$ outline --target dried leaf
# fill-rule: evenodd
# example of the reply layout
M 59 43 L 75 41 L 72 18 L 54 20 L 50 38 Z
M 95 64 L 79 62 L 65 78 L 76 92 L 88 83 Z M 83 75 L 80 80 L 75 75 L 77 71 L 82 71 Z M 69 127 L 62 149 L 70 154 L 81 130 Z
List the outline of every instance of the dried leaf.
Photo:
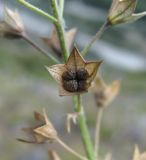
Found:
M 114 25 L 122 23 L 127 23 L 132 22 L 139 19 L 140 18 L 141 18 L 146 15 L 146 13 L 144 12 L 136 14 L 134 14 L 135 9 L 137 4 L 137 0 L 113 0 L 109 13 L 108 18 L 108 22 L 110 25 Z
M 101 61 L 99 62 L 89 61 L 91 62 L 86 62 L 83 58 L 78 50 L 74 47 L 65 65 L 62 64 L 54 65 L 50 67 L 46 67 L 47 69 L 55 80 L 59 83 L 59 92 L 61 96 L 71 96 L 81 94 L 88 91 L 89 86 L 90 88 L 91 83 L 95 77 L 99 67 L 101 63 Z

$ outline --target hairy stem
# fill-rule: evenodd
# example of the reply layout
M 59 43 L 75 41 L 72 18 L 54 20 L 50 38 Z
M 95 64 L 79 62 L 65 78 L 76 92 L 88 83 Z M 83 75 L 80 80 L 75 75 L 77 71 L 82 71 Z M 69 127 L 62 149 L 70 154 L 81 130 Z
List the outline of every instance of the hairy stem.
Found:
M 50 58 L 50 60 L 54 63 L 59 63 L 59 61 L 54 57 L 50 54 L 48 54 L 48 52 L 42 48 L 39 47 L 38 44 L 37 44 L 30 39 L 27 35 L 23 35 L 23 39 L 35 48 L 46 56 Z
M 75 111 L 78 112 L 79 112 L 78 123 L 80 130 L 83 142 L 87 156 L 89 160 L 95 160 L 94 154 L 93 147 L 90 136 L 88 127 L 87 126 L 86 121 L 86 117 L 84 111 L 84 109 L 81 103 L 81 98 L 80 96 L 76 96 L 75 98 L 74 96 Z
M 95 146 L 94 147 L 96 159 L 98 160 L 99 156 L 99 149 L 100 135 L 101 123 L 103 112 L 103 108 L 101 107 L 98 109 L 96 122 L 95 137 Z
M 64 148 L 69 152 L 71 153 L 78 158 L 82 160 L 87 160 L 87 158 L 81 155 L 72 149 L 67 145 L 59 138 L 57 138 L 57 142 Z
M 65 62 L 67 61 L 69 53 L 67 45 L 65 32 L 64 28 L 63 19 L 61 15 L 60 17 L 59 10 L 56 0 L 51 0 L 51 4 L 54 17 L 58 20 L 58 22 L 53 24 L 55 25 L 58 35 L 58 37 L 59 39 L 62 52 L 62 56 L 63 56 Z
M 97 35 L 93 36 L 91 40 L 88 44 L 83 50 L 82 52 L 81 52 L 84 57 L 88 52 L 92 46 L 96 41 L 96 40 L 100 39 L 101 36 L 108 27 L 108 24 L 106 20 L 105 23 L 101 26 L 99 30 L 96 34 Z
M 40 15 L 42 15 L 46 17 L 51 21 L 54 23 L 57 23 L 57 19 L 52 16 L 51 15 L 36 7 L 32 5 L 24 0 L 18 0 L 21 4 L 25 6 L 31 10 L 36 12 Z

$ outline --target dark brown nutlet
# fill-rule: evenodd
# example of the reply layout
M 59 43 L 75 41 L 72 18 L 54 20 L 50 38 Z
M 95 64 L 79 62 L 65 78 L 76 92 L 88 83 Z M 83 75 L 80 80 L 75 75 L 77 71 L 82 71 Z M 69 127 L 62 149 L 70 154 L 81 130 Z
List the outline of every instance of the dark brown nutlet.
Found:
M 84 81 L 79 81 L 78 84 L 78 91 L 83 91 L 87 90 L 88 86 L 87 88 L 88 85 L 87 85 L 86 81 L 82 80 Z
M 87 79 L 89 75 L 87 71 L 88 70 L 86 70 L 83 68 L 79 69 L 78 69 L 76 73 L 77 80 L 80 80 L 78 81 L 83 80 L 87 80 Z
M 78 82 L 75 80 L 70 80 L 68 81 L 64 80 L 63 82 L 63 86 L 66 91 L 72 92 L 76 92 L 78 89 Z
M 75 80 L 76 78 L 76 74 L 75 70 L 69 70 L 65 72 L 64 72 L 62 76 L 62 79 L 67 81 L 71 80 Z

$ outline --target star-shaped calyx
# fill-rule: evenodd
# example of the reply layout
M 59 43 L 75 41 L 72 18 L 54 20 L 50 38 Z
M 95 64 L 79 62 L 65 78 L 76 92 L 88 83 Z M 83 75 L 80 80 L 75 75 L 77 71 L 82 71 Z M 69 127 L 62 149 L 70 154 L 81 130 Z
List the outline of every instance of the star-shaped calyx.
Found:
M 55 80 L 59 83 L 59 92 L 61 96 L 69 96 L 81 94 L 88 91 L 89 86 L 90 88 L 91 83 L 95 77 L 97 73 L 97 71 L 102 61 L 85 61 L 81 55 L 76 47 L 74 47 L 66 63 L 67 64 L 60 64 L 54 65 L 50 67 L 46 67 Z

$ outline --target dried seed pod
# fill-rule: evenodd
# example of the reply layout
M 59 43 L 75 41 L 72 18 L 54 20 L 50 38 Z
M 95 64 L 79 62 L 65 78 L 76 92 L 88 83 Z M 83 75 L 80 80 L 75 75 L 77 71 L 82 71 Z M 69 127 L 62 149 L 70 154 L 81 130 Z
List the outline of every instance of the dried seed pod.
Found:
M 92 90 L 94 94 L 95 99 L 97 107 L 106 107 L 117 95 L 119 91 L 120 87 L 120 83 L 119 81 L 115 81 L 110 85 L 106 85 L 101 78 L 96 78 L 96 80 L 94 84 L 93 85 Z
M 0 21 L 0 36 L 11 39 L 15 39 L 20 38 L 23 36 L 24 32 L 24 27 L 18 13 L 16 12 L 18 11 L 13 12 L 13 11 L 7 8 L 5 8 L 4 11 L 4 17 L 2 21 Z
M 96 62 L 92 61 L 88 62 L 85 61 L 77 49 L 77 48 L 74 47 L 66 63 L 67 64 L 60 64 L 49 67 L 47 67 L 47 68 L 50 73 L 55 79 L 59 84 L 60 86 L 59 85 L 60 90 L 59 91 L 61 96 L 67 96 L 72 95 L 70 96 L 81 94 L 88 91 L 89 86 L 90 88 L 91 83 L 95 77 L 98 69 L 102 61 Z
M 134 12 L 137 4 L 137 0 L 113 0 L 109 13 L 107 20 L 109 25 L 114 25 L 123 23 L 127 23 L 132 22 L 141 18 L 146 15 L 146 12 L 143 12 L 135 14 Z

